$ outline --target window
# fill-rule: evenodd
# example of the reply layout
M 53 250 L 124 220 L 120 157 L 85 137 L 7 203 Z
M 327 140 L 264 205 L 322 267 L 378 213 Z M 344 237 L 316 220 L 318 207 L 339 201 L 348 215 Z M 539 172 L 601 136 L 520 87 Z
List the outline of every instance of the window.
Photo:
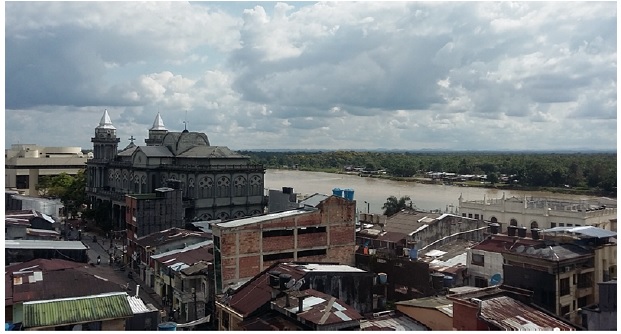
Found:
M 474 217 L 474 218 L 478 220 L 479 218 L 479 214 L 475 214 Z
M 586 296 L 584 297 L 578 298 L 578 300 L 577 307 L 580 308 L 585 307 L 587 304 L 587 298 Z
M 569 278 L 564 278 L 560 280 L 560 294 L 561 296 L 568 295 L 570 292 L 570 285 Z M 563 312 L 562 314 L 564 314 Z
M 550 224 L 551 228 L 553 228 L 557 226 L 557 223 L 555 222 L 551 222 Z
M 473 218 L 473 214 L 469 213 L 471 214 L 468 214 L 468 218 Z
M 477 265 L 479 266 L 483 266 L 484 264 L 484 255 L 480 254 L 472 254 L 472 259 L 471 264 Z
M 563 227 L 566 225 L 563 223 L 559 223 L 558 225 L 559 227 Z
M 498 222 L 497 218 L 493 216 L 491 219 L 492 224 L 493 223 L 497 223 Z
M 314 249 L 316 250 L 312 250 L 298 251 L 298 258 L 302 257 L 313 256 L 317 256 L 326 255 L 326 249 Z
M 578 288 L 587 288 L 591 287 L 592 280 L 591 277 L 592 273 L 586 273 L 584 274 L 579 274 L 578 277 L 578 283 L 577 281 Z
M 573 225 L 569 223 L 567 223 L 566 226 L 568 227 L 572 227 Z
M 289 252 L 285 253 L 281 253 L 264 255 L 263 257 L 263 261 L 265 262 L 277 260 L 289 259 L 293 259 L 295 257 L 294 256 L 293 252 Z
M 568 314 L 570 311 L 570 306 L 568 305 L 566 305 L 561 307 L 561 316 L 564 316 L 564 318 L 567 314 L 567 318 L 566 316 L 567 319 L 569 315 Z
M 289 229 L 290 230 L 284 229 L 280 230 L 273 230 L 265 231 L 261 234 L 263 238 L 281 236 L 293 236 L 293 230 Z
M 228 312 L 222 311 L 221 314 L 221 327 L 227 330 L 229 329 L 230 323 L 230 316 Z
M 538 223 L 536 221 L 532 221 L 534 222 L 531 222 L 531 229 L 535 229 L 538 228 Z
M 474 283 L 475 287 L 487 287 L 487 281 L 485 278 L 477 276 L 475 276 Z
M 510 225 L 513 226 L 517 226 L 518 224 L 517 220 L 515 219 L 511 219 L 510 221 Z
M 467 214 L 466 213 L 462 213 L 462 217 L 467 217 Z
M 326 232 L 326 227 L 324 226 L 320 226 L 322 227 L 313 227 L 299 228 L 298 231 L 298 235 L 312 233 L 322 233 Z

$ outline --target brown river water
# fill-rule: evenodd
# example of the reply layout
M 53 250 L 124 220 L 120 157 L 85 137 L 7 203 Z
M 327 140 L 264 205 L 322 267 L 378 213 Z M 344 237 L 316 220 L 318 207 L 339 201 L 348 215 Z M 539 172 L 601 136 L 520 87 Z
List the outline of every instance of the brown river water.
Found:
M 480 200 L 487 198 L 502 198 L 503 194 L 507 197 L 515 196 L 520 197 L 550 197 L 560 199 L 568 199 L 579 200 L 596 199 L 597 197 L 536 191 L 501 190 L 475 187 L 465 187 L 446 185 L 436 185 L 363 177 L 354 175 L 286 170 L 270 170 L 265 171 L 265 188 L 280 190 L 284 187 L 292 187 L 295 192 L 303 196 L 318 193 L 332 195 L 332 188 L 353 188 L 358 211 L 365 212 L 369 209 L 371 213 L 383 213 L 381 208 L 389 196 L 401 197 L 406 195 L 410 197 L 415 207 L 427 211 L 431 210 L 452 211 L 450 206 L 458 208 L 460 194 L 465 201 Z

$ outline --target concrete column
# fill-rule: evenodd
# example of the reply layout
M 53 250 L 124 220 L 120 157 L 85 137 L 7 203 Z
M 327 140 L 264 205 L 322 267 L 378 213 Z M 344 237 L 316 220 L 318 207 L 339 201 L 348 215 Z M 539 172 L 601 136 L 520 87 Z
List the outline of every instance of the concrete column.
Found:
M 29 191 L 28 195 L 30 196 L 34 196 L 38 197 L 38 192 L 36 189 L 36 187 L 38 183 L 39 173 L 39 169 L 29 169 Z

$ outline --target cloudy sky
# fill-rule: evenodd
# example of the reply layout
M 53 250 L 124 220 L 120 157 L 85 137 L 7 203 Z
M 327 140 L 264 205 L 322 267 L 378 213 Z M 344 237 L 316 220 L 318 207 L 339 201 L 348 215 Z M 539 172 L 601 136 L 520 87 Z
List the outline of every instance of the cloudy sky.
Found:
M 181 131 L 187 119 L 189 130 L 207 133 L 212 144 L 238 149 L 405 149 L 508 150 L 591 149 L 616 150 L 617 140 L 617 44 L 617 7 L 615 2 L 452 2 L 448 3 L 392 2 L 152 2 L 6 2 L 5 7 L 5 148 L 15 143 L 91 148 L 90 138 L 106 108 L 121 139 L 120 149 L 126 146 L 133 135 L 141 146 L 159 110 L 168 130 Z

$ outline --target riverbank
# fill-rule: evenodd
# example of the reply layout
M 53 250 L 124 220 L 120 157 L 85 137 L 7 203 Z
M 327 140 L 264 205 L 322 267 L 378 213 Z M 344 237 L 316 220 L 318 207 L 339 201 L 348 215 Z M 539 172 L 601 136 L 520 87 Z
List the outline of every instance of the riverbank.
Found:
M 492 185 L 488 183 L 483 183 L 475 181 L 468 181 L 450 182 L 434 179 L 418 177 L 400 177 L 382 174 L 376 175 L 368 175 L 362 176 L 357 172 L 348 172 L 332 169 L 317 169 L 301 168 L 299 169 L 282 169 L 285 170 L 295 170 L 309 172 L 321 172 L 335 174 L 352 175 L 364 178 L 382 179 L 387 180 L 403 182 L 437 185 L 453 186 L 458 187 L 470 187 L 497 190 L 531 191 L 557 193 L 558 194 L 607 197 L 616 199 L 617 195 L 616 192 L 607 192 L 600 189 L 584 188 L 539 187 L 528 187 L 516 184 L 515 185 L 502 183 Z M 270 168 L 278 170 L 279 168 Z

